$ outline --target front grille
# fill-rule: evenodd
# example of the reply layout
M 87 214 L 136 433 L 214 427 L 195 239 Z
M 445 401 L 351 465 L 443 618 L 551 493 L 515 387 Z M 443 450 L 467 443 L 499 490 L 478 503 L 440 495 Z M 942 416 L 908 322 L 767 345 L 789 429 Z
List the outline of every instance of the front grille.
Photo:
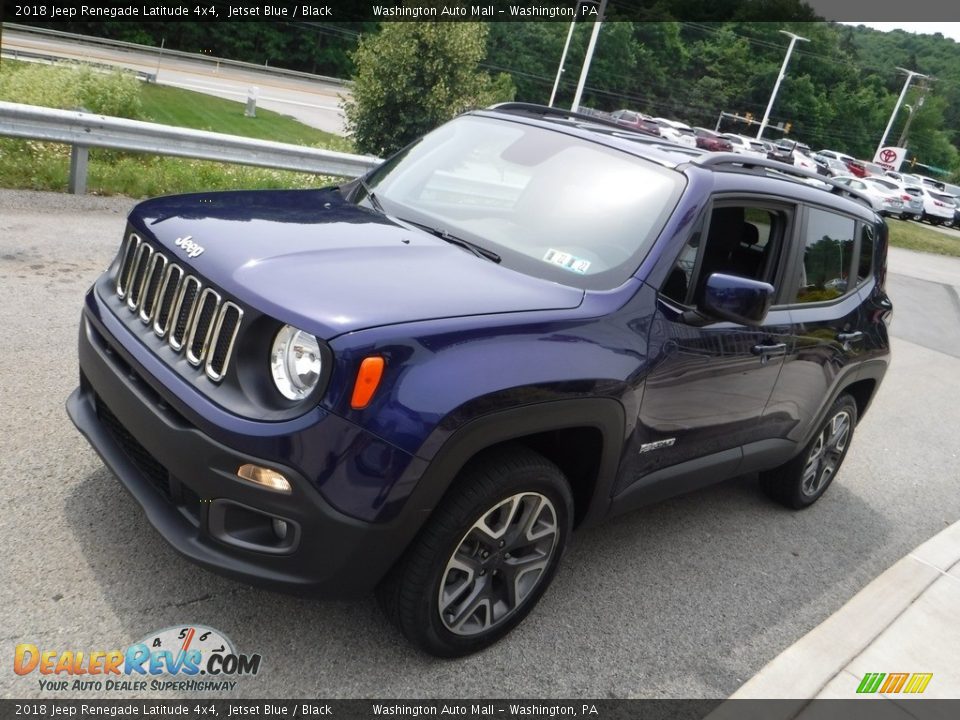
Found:
M 96 408 L 99 419 L 127 456 L 156 489 L 162 493 L 168 500 L 172 500 L 169 471 L 147 450 L 137 440 L 123 425 L 110 409 L 98 396 L 96 400 Z
M 178 265 L 169 261 L 163 253 L 152 248 L 135 233 L 131 233 L 122 245 L 115 287 L 117 295 L 146 325 L 152 323 L 153 330 L 161 338 L 166 337 L 168 346 L 177 354 L 184 350 L 191 365 L 203 368 L 208 378 L 218 383 L 225 376 L 244 312 L 234 303 L 222 300 L 221 296 L 195 276 L 189 275 Z

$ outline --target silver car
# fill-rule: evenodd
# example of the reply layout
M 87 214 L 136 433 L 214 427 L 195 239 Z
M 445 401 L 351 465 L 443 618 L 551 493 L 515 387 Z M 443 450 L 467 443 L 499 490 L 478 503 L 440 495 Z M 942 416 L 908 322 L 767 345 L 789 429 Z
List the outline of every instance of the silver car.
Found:
M 861 193 L 868 199 L 872 207 L 878 214 L 886 216 L 895 215 L 900 216 L 904 211 L 904 202 L 900 193 L 891 190 L 875 182 L 874 178 L 858 178 L 851 176 L 838 176 L 833 179 L 840 182 Z
M 899 218 L 906 220 L 911 219 L 919 220 L 923 214 L 923 192 L 921 187 L 902 181 L 896 180 L 892 177 L 878 177 L 872 176 L 862 181 L 881 186 L 899 194 L 904 203 L 904 208 Z

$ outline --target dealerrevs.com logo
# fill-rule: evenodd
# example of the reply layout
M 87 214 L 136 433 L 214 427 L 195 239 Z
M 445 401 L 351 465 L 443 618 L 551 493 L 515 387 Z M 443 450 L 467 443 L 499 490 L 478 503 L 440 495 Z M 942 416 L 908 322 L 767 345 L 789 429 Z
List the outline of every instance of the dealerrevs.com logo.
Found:
M 41 648 L 34 644 L 24 643 L 16 645 L 14 659 L 14 672 L 21 676 L 37 675 L 41 691 L 156 691 L 169 690 L 189 692 L 204 691 L 232 691 L 237 685 L 236 677 L 256 675 L 260 671 L 261 658 L 259 654 L 239 654 L 227 637 L 215 629 L 199 625 L 168 627 L 150 634 L 125 649 L 107 650 L 62 650 Z

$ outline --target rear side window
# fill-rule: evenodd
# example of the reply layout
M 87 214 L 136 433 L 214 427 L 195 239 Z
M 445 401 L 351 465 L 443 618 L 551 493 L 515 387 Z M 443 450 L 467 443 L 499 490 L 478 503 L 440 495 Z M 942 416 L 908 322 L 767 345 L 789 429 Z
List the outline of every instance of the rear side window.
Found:
M 845 294 L 848 286 L 848 276 L 852 263 L 856 222 L 851 218 L 816 208 L 809 208 L 804 238 L 803 259 L 799 266 L 800 275 L 795 303 L 806 303 L 830 301 Z

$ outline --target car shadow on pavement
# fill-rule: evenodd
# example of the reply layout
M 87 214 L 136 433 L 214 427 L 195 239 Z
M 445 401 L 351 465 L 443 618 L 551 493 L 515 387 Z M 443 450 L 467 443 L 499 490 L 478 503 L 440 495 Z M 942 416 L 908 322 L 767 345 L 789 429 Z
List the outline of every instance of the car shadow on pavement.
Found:
M 232 695 L 252 697 L 490 696 L 482 674 L 464 683 L 464 673 L 499 666 L 496 696 L 582 693 L 591 696 L 719 696 L 736 689 L 716 673 L 724 665 L 741 680 L 756 672 L 755 645 L 759 642 L 778 646 L 772 657 L 834 611 L 838 604 L 818 600 L 841 586 L 848 597 L 884 568 L 871 560 L 885 540 L 884 518 L 839 481 L 814 508 L 794 514 L 761 496 L 754 476 L 743 477 L 612 519 L 600 527 L 577 532 L 553 586 L 530 617 L 505 640 L 482 653 L 451 663 L 430 658 L 414 650 L 384 618 L 372 596 L 349 602 L 291 596 L 239 583 L 196 566 L 174 552 L 149 524 L 143 512 L 110 472 L 102 468 L 75 485 L 64 510 L 80 552 L 93 570 L 107 606 L 128 633 L 116 643 L 133 642 L 152 631 L 176 625 L 203 624 L 225 633 L 242 653 L 261 653 L 266 672 L 240 683 Z M 523 667 L 532 660 L 539 669 L 534 679 L 524 674 Z M 690 687 L 691 676 L 701 678 L 699 688 Z

